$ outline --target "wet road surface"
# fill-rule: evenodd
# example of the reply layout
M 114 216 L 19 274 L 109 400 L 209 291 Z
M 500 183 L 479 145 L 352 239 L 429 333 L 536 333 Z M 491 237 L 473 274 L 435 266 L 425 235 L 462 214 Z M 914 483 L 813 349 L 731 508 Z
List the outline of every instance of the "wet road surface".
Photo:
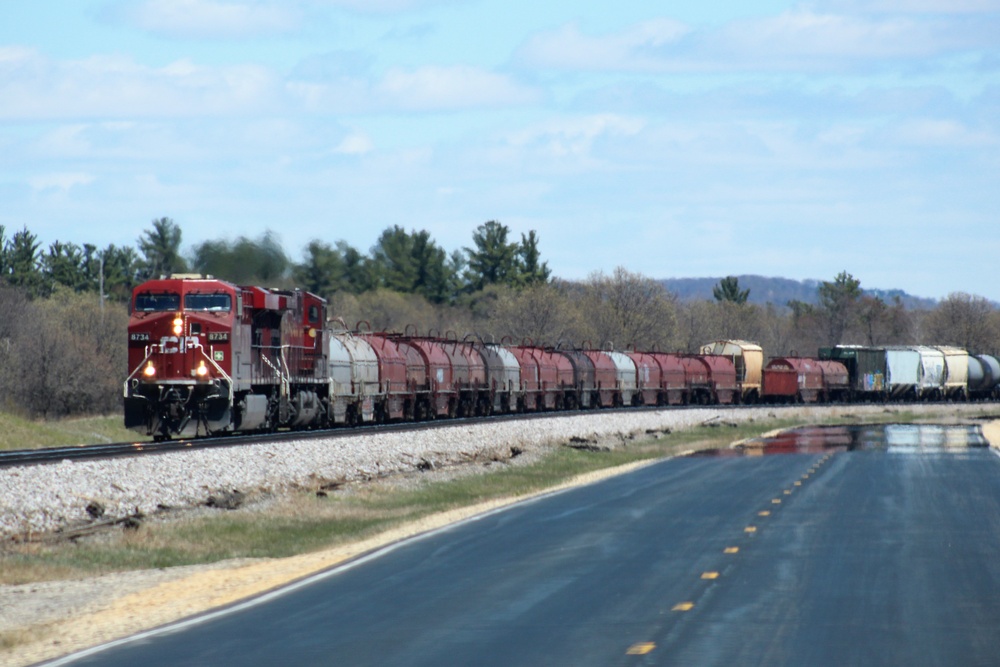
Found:
M 395 547 L 389 552 L 264 602 L 62 663 L 77 665 L 657 665 L 986 665 L 1000 664 L 1000 457 L 984 447 L 966 447 L 964 440 L 902 431 L 895 436 L 837 432 L 826 444 L 812 440 L 746 448 L 743 456 L 705 456 L 669 460 L 631 474 L 514 507 Z

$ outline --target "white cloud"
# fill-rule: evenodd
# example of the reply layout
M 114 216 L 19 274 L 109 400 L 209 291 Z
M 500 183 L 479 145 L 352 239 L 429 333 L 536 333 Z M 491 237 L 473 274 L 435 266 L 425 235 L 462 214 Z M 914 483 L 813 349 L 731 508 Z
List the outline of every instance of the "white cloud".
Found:
M 937 22 L 920 21 L 911 17 L 897 16 L 877 19 L 837 14 L 825 14 L 806 11 L 792 11 L 773 17 L 740 21 L 729 24 L 711 37 L 708 43 L 721 52 L 730 51 L 736 58 L 747 58 L 753 64 L 770 61 L 793 65 L 798 59 L 822 60 L 830 64 L 856 59 L 924 57 L 975 44 L 979 36 L 972 34 L 954 34 Z
M 413 70 L 391 69 L 377 85 L 376 93 L 393 107 L 414 110 L 430 110 L 512 106 L 532 102 L 537 96 L 536 92 L 515 82 L 506 76 L 475 67 L 459 65 L 450 67 L 426 66 Z
M 837 12 L 878 13 L 974 14 L 1000 12 L 1000 0 L 824 0 L 815 5 L 824 9 L 830 9 Z
M 369 153 L 374 149 L 374 145 L 371 139 L 365 134 L 361 132 L 354 132 L 343 139 L 338 146 L 334 149 L 336 153 L 351 155 L 363 155 Z
M 7 50 L 6 66 L 0 65 L 0 99 L 6 101 L 0 107 L 0 119 L 107 118 L 237 115 L 274 108 L 281 98 L 282 87 L 269 70 L 255 65 L 212 67 L 198 65 L 188 60 L 179 60 L 162 67 L 149 67 L 124 56 L 98 55 L 81 60 L 53 61 L 34 51 L 17 53 L 13 58 Z
M 595 144 L 603 140 L 615 141 L 637 136 L 645 127 L 645 120 L 610 114 L 598 114 L 584 117 L 554 119 L 542 124 L 511 133 L 507 136 L 502 147 L 495 150 L 494 157 L 500 161 L 520 161 L 527 164 L 537 165 L 540 161 L 549 164 L 561 164 L 573 170 L 597 167 L 601 162 L 595 155 Z
M 318 0 L 317 4 L 341 7 L 360 13 L 383 14 L 407 11 L 442 4 L 455 4 L 461 0 Z
M 29 177 L 28 182 L 33 190 L 41 192 L 54 190 L 63 193 L 68 192 L 72 188 L 77 186 L 87 185 L 95 181 L 94 175 L 83 172 L 55 172 Z
M 735 20 L 721 26 L 696 29 L 663 18 L 639 23 L 621 31 L 594 36 L 582 34 L 575 23 L 534 35 L 518 50 L 517 61 L 532 67 L 597 71 L 674 72 L 771 70 L 788 71 L 842 70 L 888 60 L 929 58 L 984 49 L 996 50 L 1000 20 L 994 18 L 974 20 L 967 16 L 925 15 L 906 13 L 867 15 L 816 11 L 800 8 L 774 16 Z
M 519 60 L 534 66 L 558 68 L 577 68 L 599 70 L 632 70 L 661 69 L 663 65 L 662 51 L 680 40 L 692 31 L 684 24 L 668 19 L 655 19 L 638 23 L 621 32 L 598 36 L 583 35 L 576 23 L 569 24 L 552 31 L 537 34 L 528 40 L 520 50 L 518 56 Z
M 995 135 L 985 132 L 976 131 L 956 121 L 940 119 L 921 119 L 917 118 L 905 121 L 893 129 L 892 134 L 899 143 L 906 145 L 927 148 L 976 148 L 985 150 L 987 146 L 996 146 L 1000 143 L 1000 139 Z
M 306 110 L 318 113 L 362 113 L 392 111 L 444 111 L 489 108 L 503 108 L 531 103 L 537 100 L 541 94 L 536 90 L 521 84 L 508 76 L 477 67 L 458 65 L 454 66 L 427 66 L 414 69 L 392 68 L 379 78 L 367 78 L 345 74 L 339 74 L 320 80 L 292 80 L 287 83 L 288 92 L 300 100 Z
M 255 2 L 228 2 L 212 0 L 147 0 L 139 5 L 128 7 L 122 11 L 126 20 L 142 29 L 151 33 L 182 38 L 228 37 L 232 38 L 285 33 L 298 27 L 301 20 L 297 12 L 287 5 Z

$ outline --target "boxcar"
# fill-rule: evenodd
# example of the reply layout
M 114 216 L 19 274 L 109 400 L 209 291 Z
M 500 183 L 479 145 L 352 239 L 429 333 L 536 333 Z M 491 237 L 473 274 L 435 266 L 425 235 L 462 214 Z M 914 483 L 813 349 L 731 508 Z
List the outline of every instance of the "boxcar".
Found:
M 851 400 L 884 400 L 886 396 L 885 382 L 887 373 L 885 352 L 884 348 L 843 345 L 832 347 L 819 348 L 819 358 L 823 360 L 831 360 L 841 362 L 847 369 L 850 377 L 851 393 Z
M 899 399 L 916 397 L 919 383 L 920 355 L 918 351 L 911 347 L 900 346 L 886 347 L 886 392 L 892 398 Z
M 770 360 L 763 370 L 763 389 L 762 394 L 765 401 L 774 402 L 787 402 L 814 403 L 819 401 L 824 392 L 823 368 L 814 359 L 795 357 L 777 357 Z

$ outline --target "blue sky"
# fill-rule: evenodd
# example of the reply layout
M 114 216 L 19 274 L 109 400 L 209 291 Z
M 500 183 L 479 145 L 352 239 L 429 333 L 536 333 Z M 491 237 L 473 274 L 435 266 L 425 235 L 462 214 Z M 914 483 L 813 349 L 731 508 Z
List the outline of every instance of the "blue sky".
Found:
M 294 261 L 310 240 L 345 241 L 366 252 L 388 225 L 427 230 L 447 251 L 470 245 L 473 230 L 487 220 L 500 220 L 518 236 L 536 229 L 542 253 L 556 276 L 574 279 L 621 266 L 654 278 L 752 274 L 827 280 L 846 269 L 869 288 L 899 288 L 934 299 L 959 291 L 1000 299 L 1000 0 L 817 0 L 813 2 L 614 2 L 459 0 L 0 0 L 0 223 L 10 233 L 27 226 L 45 246 L 52 242 L 133 245 L 154 218 L 171 217 L 182 227 L 186 249 L 204 240 L 276 233 Z

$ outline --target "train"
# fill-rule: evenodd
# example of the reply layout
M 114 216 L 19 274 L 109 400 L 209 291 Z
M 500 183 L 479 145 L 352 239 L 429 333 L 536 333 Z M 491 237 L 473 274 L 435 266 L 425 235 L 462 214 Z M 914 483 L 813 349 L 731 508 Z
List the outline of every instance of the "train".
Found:
M 529 341 L 493 343 L 475 337 L 421 336 L 411 326 L 404 332 L 378 332 L 361 322 L 351 330 L 342 320 L 328 317 L 326 300 L 305 290 L 242 286 L 201 274 L 177 274 L 143 282 L 132 290 L 128 328 L 128 375 L 124 383 L 124 423 L 127 428 L 156 440 L 255 432 L 516 413 L 621 407 L 789 402 L 806 403 L 891 400 L 967 400 L 1000 398 L 1000 362 L 994 357 L 970 354 L 957 348 L 923 346 L 880 348 L 841 346 L 821 349 L 817 358 L 775 357 L 765 364 L 763 348 L 750 341 L 725 340 L 708 343 L 696 354 L 604 349 L 568 349 L 538 346 Z

